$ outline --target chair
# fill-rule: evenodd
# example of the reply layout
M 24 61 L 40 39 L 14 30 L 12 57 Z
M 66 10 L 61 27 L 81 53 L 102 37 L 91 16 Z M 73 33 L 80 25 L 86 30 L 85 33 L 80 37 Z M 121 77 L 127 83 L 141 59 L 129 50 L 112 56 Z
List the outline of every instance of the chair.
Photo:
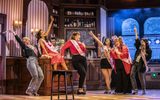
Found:
M 54 80 L 54 76 L 58 75 L 58 100 L 59 100 L 59 98 L 60 92 L 59 94 L 60 90 L 60 76 L 63 75 L 64 76 L 64 80 L 65 90 L 66 100 L 68 100 L 67 93 L 68 95 L 67 88 L 67 76 L 70 76 L 71 85 L 72 93 L 72 99 L 74 100 L 74 94 L 73 81 L 73 76 L 72 78 L 73 74 L 74 73 L 78 71 L 75 70 L 53 70 L 52 73 L 51 86 L 51 100 L 52 100 L 52 96 L 54 91 L 52 90 L 54 90 L 53 87 Z

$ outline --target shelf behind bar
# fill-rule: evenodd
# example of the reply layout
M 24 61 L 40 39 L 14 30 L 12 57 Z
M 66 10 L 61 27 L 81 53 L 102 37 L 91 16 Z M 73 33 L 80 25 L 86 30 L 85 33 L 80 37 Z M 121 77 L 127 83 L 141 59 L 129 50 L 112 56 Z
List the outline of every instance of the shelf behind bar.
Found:
M 91 30 L 96 30 L 96 28 L 83 27 L 63 27 L 66 29 L 78 29 Z
M 66 15 L 63 17 L 67 18 L 65 17 L 72 18 L 96 18 L 96 16 L 86 16 L 74 15 Z

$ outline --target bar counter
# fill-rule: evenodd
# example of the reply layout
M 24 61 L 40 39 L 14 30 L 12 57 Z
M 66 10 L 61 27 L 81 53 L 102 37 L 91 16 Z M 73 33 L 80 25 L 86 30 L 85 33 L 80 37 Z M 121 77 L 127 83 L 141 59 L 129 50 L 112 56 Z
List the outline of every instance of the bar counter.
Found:
M 6 62 L 6 75 L 5 86 L 6 94 L 24 94 L 27 87 L 31 79 L 30 73 L 28 71 L 26 65 L 26 59 L 22 57 L 7 57 Z M 89 59 L 87 60 L 88 68 L 87 74 L 86 85 L 85 85 L 87 89 L 88 90 L 103 89 L 104 87 L 104 83 L 100 68 L 100 60 L 99 58 L 95 58 L 93 59 Z M 50 64 L 50 59 L 46 59 L 42 58 L 44 59 L 39 59 L 39 63 L 44 73 L 44 80 L 40 88 L 39 93 L 42 95 L 50 95 L 51 81 L 51 75 L 52 67 Z M 73 78 L 74 82 L 74 90 L 75 88 L 75 91 L 78 86 L 78 79 L 79 75 L 76 73 Z M 66 63 L 69 68 L 69 69 L 73 69 L 71 62 L 71 59 L 65 59 Z M 61 77 L 60 81 L 62 89 L 63 91 L 63 77 Z M 56 89 L 57 85 L 57 79 L 55 79 L 54 89 Z M 58 69 L 61 69 L 61 66 L 58 66 Z

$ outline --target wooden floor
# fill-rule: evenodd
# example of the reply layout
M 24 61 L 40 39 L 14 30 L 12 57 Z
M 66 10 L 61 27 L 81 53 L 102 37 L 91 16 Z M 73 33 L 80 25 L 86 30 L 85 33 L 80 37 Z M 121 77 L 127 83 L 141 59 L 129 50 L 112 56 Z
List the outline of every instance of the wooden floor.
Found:
M 147 90 L 147 94 L 145 95 L 141 95 L 141 91 L 140 90 L 138 95 L 128 95 L 130 94 L 124 95 L 113 95 L 115 94 L 109 95 L 103 94 L 104 91 L 87 91 L 87 94 L 85 95 L 75 95 L 75 100 L 160 100 L 160 90 Z M 36 96 L 38 97 L 33 96 L 17 95 L 0 95 L 0 100 L 50 100 L 50 96 Z M 61 95 L 60 98 L 60 100 L 65 100 L 65 96 L 63 95 Z M 53 96 L 53 100 L 57 100 L 57 96 Z M 70 99 L 72 98 L 70 94 L 69 96 L 69 100 L 72 100 Z

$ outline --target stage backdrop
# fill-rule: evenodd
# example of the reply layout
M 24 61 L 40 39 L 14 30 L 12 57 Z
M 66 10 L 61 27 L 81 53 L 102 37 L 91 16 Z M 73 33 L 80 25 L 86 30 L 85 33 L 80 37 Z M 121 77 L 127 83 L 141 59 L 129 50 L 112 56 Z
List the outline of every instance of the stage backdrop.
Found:
M 156 61 L 160 59 L 160 23 L 160 8 L 138 8 L 134 9 L 128 9 L 114 10 L 110 10 L 108 13 L 109 18 L 113 20 L 107 24 L 114 25 L 114 29 L 112 28 L 114 31 L 116 35 L 121 36 L 124 38 L 124 42 L 128 45 L 132 58 L 134 57 L 135 49 L 134 44 L 135 38 L 134 31 L 134 27 L 137 27 L 139 33 L 139 37 L 142 38 L 144 37 L 148 39 L 152 50 L 153 52 L 152 57 L 152 61 Z

